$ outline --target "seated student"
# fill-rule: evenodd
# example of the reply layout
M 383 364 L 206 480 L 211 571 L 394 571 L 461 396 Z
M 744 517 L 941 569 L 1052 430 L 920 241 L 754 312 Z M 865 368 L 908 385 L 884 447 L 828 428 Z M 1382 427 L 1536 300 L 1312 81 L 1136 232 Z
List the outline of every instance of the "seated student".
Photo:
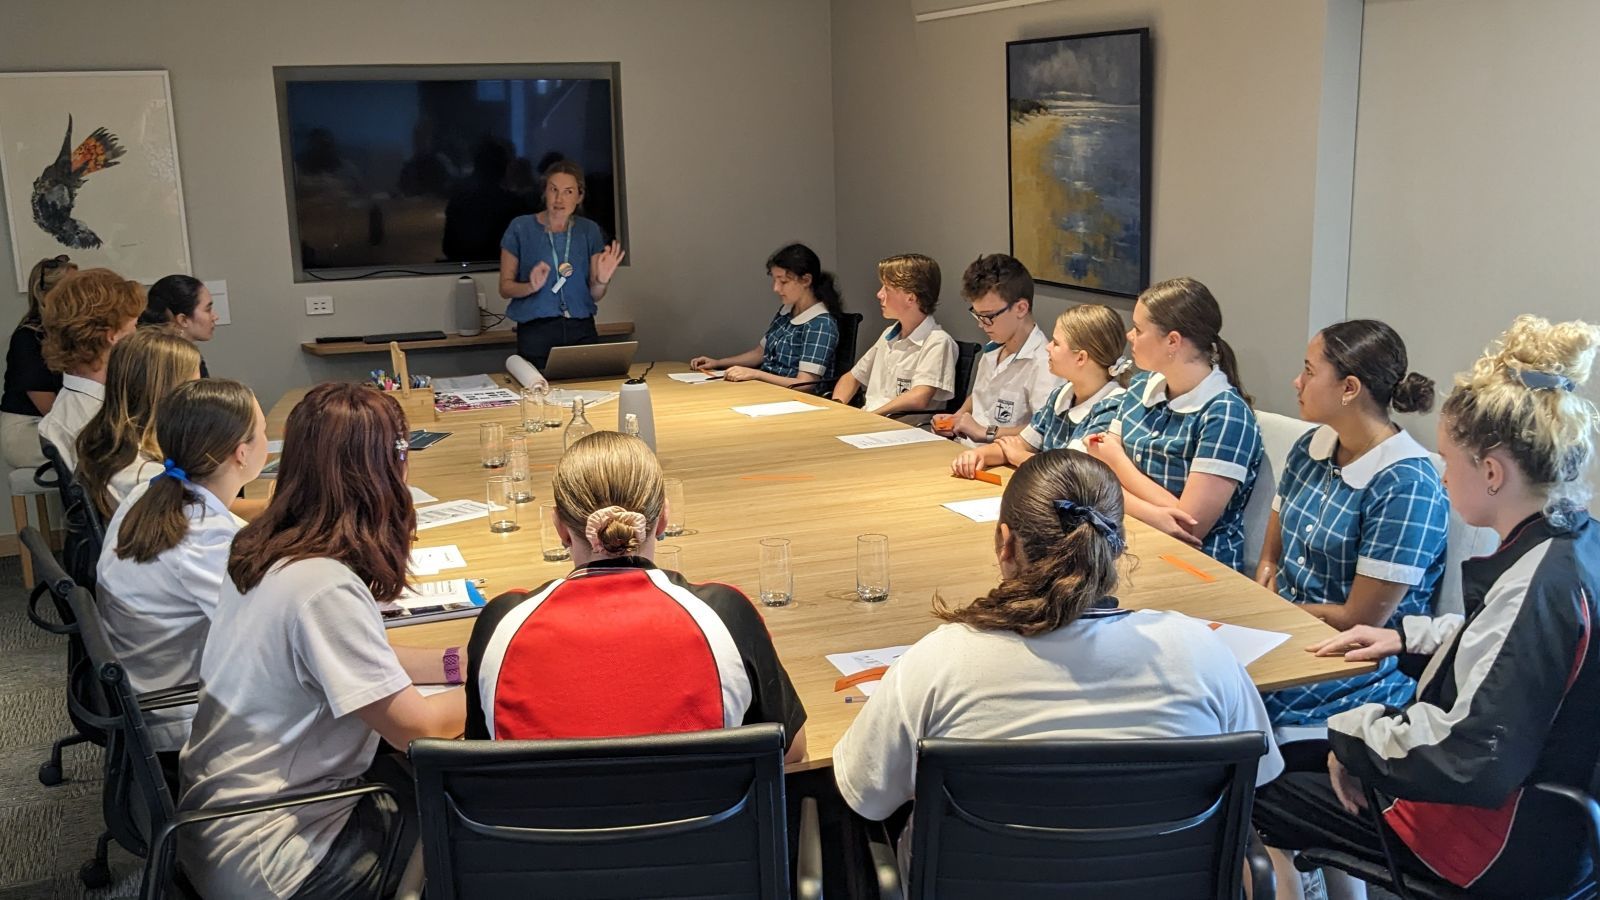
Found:
M 1443 571 L 1449 508 L 1440 479 L 1427 450 L 1389 418 L 1389 411 L 1424 412 L 1432 407 L 1434 382 L 1407 369 L 1406 346 L 1390 326 L 1372 319 L 1331 324 L 1310 340 L 1302 373 L 1295 380 L 1301 417 L 1322 425 L 1295 442 L 1281 473 L 1256 575 L 1257 581 L 1341 631 L 1359 624 L 1396 627 L 1404 617 L 1430 614 L 1434 592 Z M 1416 684 L 1388 660 L 1374 673 L 1277 691 L 1264 698 L 1276 726 L 1320 727 L 1330 715 L 1370 702 L 1399 707 L 1410 700 Z
M 134 332 L 138 316 L 145 306 L 145 290 L 139 283 L 127 280 L 107 269 L 97 268 L 69 274 L 46 295 L 40 322 L 44 331 L 43 355 L 50 370 L 62 373 L 62 390 L 39 424 L 39 436 L 53 443 L 66 466 L 76 469 L 76 437 L 102 405 L 107 366 L 112 346 Z
M 1047 398 L 1062 382 L 1051 370 L 1046 348 L 1048 341 L 1033 319 L 1034 280 L 1020 261 L 1003 253 L 980 256 L 963 272 L 962 295 L 970 305 L 970 312 L 989 340 L 977 362 L 973 388 L 948 428 L 934 427 L 935 433 L 990 445 L 999 437 L 1019 434 L 1036 411 L 1044 407 Z
M 49 411 L 62 387 L 62 376 L 45 365 L 42 351 L 43 333 L 41 322 L 43 296 L 60 280 L 78 269 L 65 254 L 35 263 L 29 275 L 27 311 L 12 334 L 6 355 L 3 392 L 0 396 L 0 455 L 12 469 L 33 469 L 45 463 L 38 437 L 38 426 L 41 419 Z
M 1438 419 L 1438 445 L 1445 462 L 1444 480 L 1453 507 L 1469 525 L 1494 528 L 1503 540 L 1497 552 L 1462 563 L 1465 615 L 1407 616 L 1397 629 L 1358 625 L 1309 649 L 1319 655 L 1371 661 L 1398 655 L 1402 669 L 1419 677 L 1416 699 L 1399 710 L 1376 702 L 1340 713 L 1327 721 L 1332 752 L 1297 755 L 1316 767 L 1297 767 L 1257 794 L 1253 819 L 1270 848 L 1329 847 L 1382 864 L 1389 853 L 1402 871 L 1440 878 L 1482 897 L 1566 897 L 1600 865 L 1588 852 L 1586 813 L 1566 799 L 1531 788 L 1542 782 L 1589 791 L 1600 753 L 1600 641 L 1594 638 L 1600 615 L 1600 525 L 1585 510 L 1597 425 L 1595 406 L 1576 391 L 1588 382 L 1600 339 L 1600 328 L 1580 322 L 1557 324 L 1523 315 L 1456 384 Z M 1276 854 L 1279 898 L 1299 897 L 1299 880 L 1286 855 Z M 1369 788 L 1376 793 L 1380 810 L 1367 809 Z
M 1128 334 L 1135 365 L 1145 371 L 1134 378 L 1107 435 L 1087 441 L 1087 451 L 1112 467 L 1126 490 L 1128 512 L 1153 527 L 1200 548 L 1221 563 L 1240 570 L 1244 563 L 1243 511 L 1254 484 L 1264 448 L 1249 397 L 1242 392 L 1233 351 L 1221 336 L 1222 312 L 1210 291 L 1201 282 L 1185 277 L 1157 283 L 1142 293 L 1133 309 L 1133 328 Z
M 531 592 L 515 591 L 496 597 L 477 618 L 469 645 L 467 737 L 473 739 L 594 738 L 705 730 L 770 721 L 785 726 L 790 762 L 804 758 L 806 714 L 778 658 L 760 614 L 745 595 L 723 583 L 692 584 L 677 573 L 656 569 L 651 560 L 667 516 L 660 464 L 642 440 L 603 430 L 574 443 L 558 461 L 552 483 L 557 530 L 572 556 L 574 571 Z
M 217 603 L 233 538 L 244 522 L 228 511 L 227 503 L 243 485 L 258 477 L 267 457 L 266 421 L 251 391 L 235 381 L 209 379 L 179 385 L 163 402 L 156 432 L 166 460 L 155 478 L 135 486 L 110 520 L 98 565 L 97 598 L 108 636 L 136 691 L 142 693 L 198 682 L 201 653 Z M 177 752 L 187 738 L 193 707 L 150 714 L 147 718 L 156 750 Z
M 877 295 L 885 318 L 896 320 L 845 375 L 841 376 L 832 393 L 833 401 L 849 403 L 864 384 L 866 388 L 864 408 L 880 415 L 930 409 L 947 402 L 954 395 L 957 348 L 955 342 L 932 317 L 940 291 L 940 270 L 935 260 L 917 253 L 884 258 L 877 266 L 881 287 Z M 920 423 L 926 416 L 903 418 L 907 423 Z
M 995 443 L 961 453 L 952 463 L 953 473 L 970 479 L 979 470 L 1005 464 L 1018 466 L 1041 450 L 1067 449 L 1084 450 L 1086 436 L 1107 431 L 1119 408 L 1131 364 L 1121 358 L 1125 340 L 1121 316 L 1104 305 L 1084 304 L 1068 309 L 1058 317 L 1047 350 L 1050 372 L 1067 382 L 1051 391 L 1019 435 L 1002 437 Z
M 203 897 L 254 898 L 377 898 L 391 895 L 414 843 L 416 810 L 411 776 L 389 755 L 374 759 L 381 739 L 400 749 L 419 737 L 458 737 L 465 721 L 464 691 L 449 691 L 424 697 L 412 684 L 461 681 L 459 651 L 389 646 L 378 604 L 394 600 L 404 587 L 415 518 L 406 483 L 407 421 L 395 400 L 354 384 L 324 384 L 312 389 L 288 416 L 278 490 L 265 512 L 236 535 L 200 665 L 201 695 L 182 758 L 182 810 L 216 807 L 350 786 L 366 776 L 394 786 L 401 801 L 372 795 L 211 822 L 186 831 L 178 848 L 180 863 Z M 389 884 L 377 883 L 386 856 Z
M 766 261 L 774 292 L 783 302 L 756 348 L 728 358 L 695 357 L 689 364 L 695 370 L 725 369 L 727 381 L 758 380 L 788 388 L 832 381 L 835 354 L 840 334 L 835 316 L 842 314 L 842 303 L 832 274 L 822 270 L 820 260 L 809 247 L 795 242 L 778 250 Z
M 162 471 L 162 451 L 156 444 L 157 410 L 177 385 L 199 378 L 200 354 L 193 344 L 175 334 L 145 327 L 113 347 L 108 364 L 103 404 L 78 435 L 76 445 L 77 477 L 104 520 L 109 519 L 132 489 Z
M 139 318 L 141 325 L 170 327 L 183 337 L 195 343 L 206 342 L 213 339 L 219 318 L 216 312 L 212 295 L 203 282 L 189 275 L 173 274 L 160 279 L 149 288 L 146 309 Z M 201 378 L 211 377 L 203 359 L 200 364 Z
M 1002 581 L 989 594 L 955 610 L 938 603 L 934 614 L 948 622 L 917 642 L 891 666 L 875 693 L 833 751 L 833 767 L 840 792 L 850 807 L 867 819 L 882 820 L 913 797 L 917 744 L 924 737 L 1025 740 L 1178 737 L 1256 731 L 1268 734 L 1269 754 L 1260 760 L 1257 783 L 1275 778 L 1283 765 L 1271 741 L 1267 714 L 1243 665 L 1203 622 L 1170 612 L 1134 612 L 1120 607 L 1114 595 L 1124 544 L 1121 487 L 1106 466 L 1075 450 L 1046 451 L 1022 464 L 1004 491 L 994 544 Z

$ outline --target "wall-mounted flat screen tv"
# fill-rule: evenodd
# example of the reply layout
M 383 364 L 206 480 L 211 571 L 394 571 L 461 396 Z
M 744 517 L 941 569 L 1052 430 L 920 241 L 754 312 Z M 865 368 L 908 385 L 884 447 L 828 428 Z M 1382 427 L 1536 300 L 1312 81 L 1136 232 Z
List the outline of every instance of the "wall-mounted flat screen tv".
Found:
M 543 171 L 562 158 L 578 163 L 585 172 L 586 190 L 580 213 L 597 222 L 607 238 L 626 242 L 618 65 L 611 63 L 456 66 L 275 67 L 283 162 L 296 281 L 425 275 L 497 268 L 501 236 L 514 217 L 543 210 Z

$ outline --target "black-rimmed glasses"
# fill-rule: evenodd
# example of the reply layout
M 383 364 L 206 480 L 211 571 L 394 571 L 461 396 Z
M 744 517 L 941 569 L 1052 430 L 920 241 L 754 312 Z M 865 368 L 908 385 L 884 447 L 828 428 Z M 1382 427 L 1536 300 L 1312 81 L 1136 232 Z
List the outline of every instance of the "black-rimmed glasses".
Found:
M 991 313 L 980 313 L 974 308 L 969 307 L 969 312 L 981 325 L 988 326 L 992 326 L 996 318 L 997 318 L 1014 306 L 1016 301 L 1006 304 L 1002 308 Z

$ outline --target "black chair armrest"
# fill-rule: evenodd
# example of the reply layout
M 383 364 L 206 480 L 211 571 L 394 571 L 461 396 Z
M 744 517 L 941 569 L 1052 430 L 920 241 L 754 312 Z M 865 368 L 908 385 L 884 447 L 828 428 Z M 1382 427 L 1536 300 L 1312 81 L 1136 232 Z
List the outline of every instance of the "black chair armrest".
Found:
M 795 897 L 799 900 L 823 900 L 823 864 L 820 840 L 820 829 L 817 800 L 811 796 L 801 799 L 797 857 Z
M 868 849 L 878 884 L 880 900 L 903 900 L 905 887 L 901 882 L 899 865 L 886 828 L 882 822 L 868 822 Z
M 34 586 L 29 596 L 26 611 L 27 617 L 34 625 L 47 632 L 59 635 L 68 635 L 75 634 L 77 630 L 75 623 L 64 623 L 46 618 L 39 608 L 40 601 L 48 597 L 54 599 L 48 585 L 42 582 Z M 27 552 L 25 547 L 22 552 Z
M 140 893 L 141 900 L 160 900 L 165 885 L 169 880 L 175 846 L 173 839 L 178 829 L 200 823 L 334 800 L 358 797 L 369 794 L 382 794 L 398 800 L 395 790 L 387 784 L 371 783 L 330 791 L 296 795 L 209 809 L 201 809 L 177 812 L 157 833 L 151 845 Z M 380 884 L 388 875 L 380 872 Z
M 791 390 L 819 396 L 830 396 L 835 382 L 831 380 L 816 380 L 814 381 L 803 381 L 789 386 Z
M 1272 863 L 1266 847 L 1259 834 L 1254 828 L 1250 828 L 1248 841 L 1245 850 L 1245 858 L 1250 875 L 1252 900 L 1275 900 L 1276 879 Z
M 147 712 L 188 706 L 197 703 L 198 683 L 191 683 L 141 694 L 137 698 L 142 712 Z
M 903 410 L 884 414 L 884 417 L 897 420 L 904 417 L 923 415 L 935 415 L 944 414 L 948 411 L 943 408 L 936 408 L 933 409 Z
M 1595 797 L 1572 787 L 1554 783 L 1544 782 L 1533 785 L 1534 790 L 1565 798 L 1578 806 L 1583 811 L 1592 853 L 1600 854 L 1600 804 Z

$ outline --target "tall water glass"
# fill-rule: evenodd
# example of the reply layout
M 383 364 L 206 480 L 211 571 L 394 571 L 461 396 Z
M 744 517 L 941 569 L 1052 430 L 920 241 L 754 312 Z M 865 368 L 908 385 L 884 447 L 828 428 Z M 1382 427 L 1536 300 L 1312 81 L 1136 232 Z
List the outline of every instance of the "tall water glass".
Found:
M 768 538 L 760 540 L 760 561 L 759 580 L 760 600 L 765 607 L 785 607 L 791 603 L 793 598 L 793 574 L 790 555 L 790 540 L 781 538 Z
M 668 477 L 663 479 L 667 511 L 667 521 L 663 532 L 665 536 L 676 537 L 684 534 L 686 527 L 686 510 L 683 482 L 679 478 Z
M 487 494 L 489 529 L 492 533 L 508 533 L 519 529 L 516 501 L 512 497 L 512 479 L 508 476 L 492 476 L 487 481 Z
M 504 466 L 506 462 L 505 456 L 506 452 L 503 426 L 499 423 L 485 423 L 480 425 L 480 457 L 482 466 L 486 468 L 499 468 Z
M 866 602 L 881 602 L 888 599 L 890 591 L 889 550 L 887 535 L 881 534 L 864 534 L 857 537 L 856 593 L 859 599 Z
M 537 388 L 526 388 L 521 391 L 521 408 L 522 428 L 525 433 L 535 433 L 544 430 L 544 409 L 546 392 Z
M 562 543 L 555 525 L 557 509 L 555 501 L 542 502 L 539 509 L 540 519 L 542 551 L 543 559 L 547 562 L 558 562 L 570 559 L 570 552 Z

